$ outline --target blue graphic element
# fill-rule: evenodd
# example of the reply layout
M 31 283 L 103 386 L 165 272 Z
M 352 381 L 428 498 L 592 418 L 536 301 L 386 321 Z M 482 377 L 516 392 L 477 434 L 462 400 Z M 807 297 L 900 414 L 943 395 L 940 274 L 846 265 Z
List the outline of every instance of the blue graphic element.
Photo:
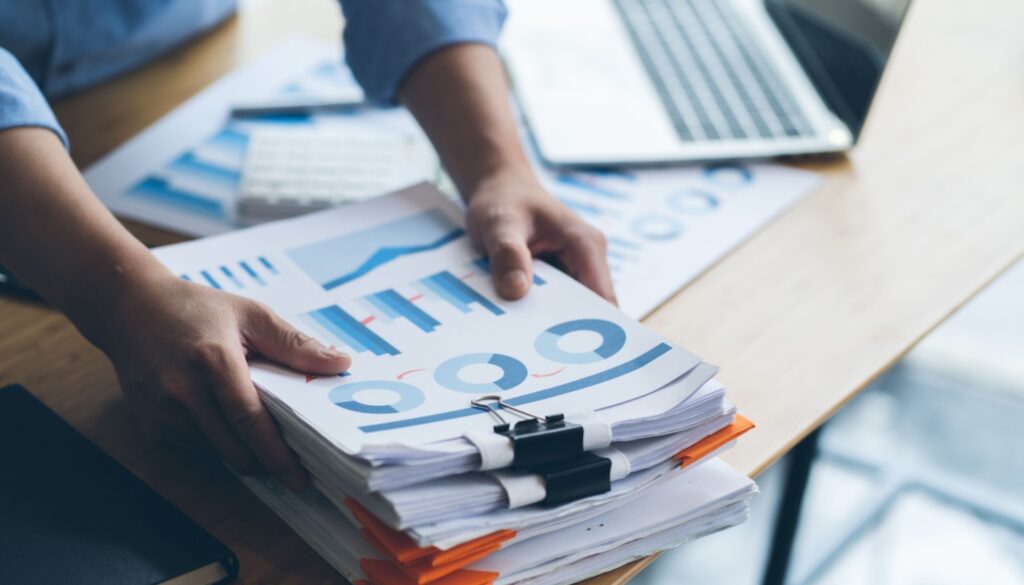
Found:
M 388 289 L 365 297 L 371 304 L 389 318 L 405 318 L 422 330 L 427 333 L 433 332 L 440 324 L 439 322 L 406 298 L 392 289 Z
M 704 213 L 713 211 L 720 206 L 720 201 L 716 196 L 706 191 L 698 189 L 687 189 L 671 193 L 668 198 L 668 205 L 674 210 L 685 213 Z
M 241 261 L 239 264 L 246 273 L 261 286 L 265 286 L 266 284 L 265 280 L 251 267 L 247 261 Z
M 401 352 L 391 345 L 341 308 L 337 306 L 331 306 L 311 312 L 307 314 L 313 321 L 328 332 L 339 341 L 359 352 L 369 351 L 376 355 L 397 355 Z
M 479 257 L 473 261 L 474 265 L 483 272 L 490 275 L 491 271 L 489 258 L 485 257 Z M 543 285 L 547 282 L 534 273 L 533 278 L 533 283 L 536 285 Z
M 584 214 L 594 216 L 599 216 L 604 212 L 600 208 L 594 205 L 577 201 L 567 198 L 559 196 L 558 199 L 566 206 L 580 214 Z
M 553 361 L 566 364 L 587 364 L 610 358 L 622 349 L 626 341 L 626 334 L 623 328 L 617 324 L 610 321 L 599 319 L 580 319 L 562 323 L 548 328 L 537 337 L 534 346 L 536 351 L 542 356 Z M 601 335 L 601 342 L 599 346 L 591 350 L 580 352 L 570 352 L 559 347 L 558 342 L 563 336 L 580 331 L 590 331 Z
M 227 266 L 221 266 L 220 269 L 223 274 L 238 288 L 244 288 L 243 284 L 234 274 Z
M 233 187 L 242 179 L 239 171 L 235 169 L 229 169 L 213 165 L 196 158 L 192 153 L 186 153 L 170 164 L 169 169 L 180 173 Z
M 365 230 L 308 245 L 289 251 L 288 255 L 316 282 L 326 290 L 331 290 L 358 278 L 383 265 L 402 257 L 437 249 L 463 236 L 466 232 L 438 208 L 429 211 Z
M 229 127 L 222 130 L 207 141 L 208 145 L 243 154 L 248 146 L 249 136 L 245 132 Z
M 338 386 L 331 390 L 328 396 L 333 403 L 342 408 L 356 412 L 372 414 L 392 414 L 411 410 L 421 405 L 425 400 L 425 394 L 417 387 L 401 382 L 380 380 L 354 382 Z M 360 402 L 354 397 L 358 392 L 368 390 L 387 390 L 398 394 L 398 401 L 388 405 L 373 405 Z
M 572 173 L 561 173 L 557 175 L 556 179 L 560 184 L 575 188 L 600 197 L 621 201 L 630 200 L 629 195 L 601 185 L 591 178 L 583 175 Z
M 674 219 L 656 215 L 647 215 L 635 219 L 631 224 L 631 229 L 638 235 L 648 240 L 657 241 L 671 240 L 679 236 L 682 232 L 682 225 Z
M 210 286 L 216 289 L 222 289 L 221 285 L 213 278 L 207 270 L 203 270 L 199 272 Z
M 447 360 L 437 367 L 434 373 L 434 378 L 437 383 L 449 389 L 464 393 L 477 394 L 497 393 L 517 386 L 525 380 L 528 374 L 526 366 L 518 360 L 503 354 L 475 353 L 455 357 Z M 458 376 L 462 368 L 479 364 L 486 364 L 495 366 L 502 371 L 501 377 L 491 382 L 478 383 L 465 381 Z
M 641 244 L 624 239 L 616 237 L 608 237 L 607 240 L 609 246 L 621 247 L 633 250 L 637 250 L 642 248 Z
M 278 274 L 276 267 L 264 256 L 258 257 L 258 261 L 273 274 Z
M 129 190 L 130 195 L 151 199 L 161 203 L 169 204 L 175 207 L 182 208 L 187 211 L 219 218 L 224 216 L 224 209 L 219 201 L 174 188 L 165 179 L 154 177 L 148 177 L 141 181 Z
M 573 381 L 505 400 L 513 406 L 519 406 L 546 399 L 579 391 L 626 375 L 644 367 L 670 351 L 672 347 L 666 343 L 661 343 L 633 359 L 603 371 Z M 461 409 L 408 419 L 358 427 L 365 433 L 371 433 L 415 426 L 477 415 L 487 415 L 480 409 L 469 407 Z
M 752 182 L 754 178 L 751 170 L 745 167 L 734 164 L 722 164 L 708 166 L 703 169 L 703 174 L 706 179 L 718 185 L 732 187 L 738 187 Z
M 454 275 L 447 271 L 443 271 L 420 280 L 429 290 L 463 313 L 470 313 L 472 303 L 479 304 L 495 315 L 503 315 L 504 311 L 488 299 L 467 285 Z
M 180 275 L 180 277 L 181 279 L 186 281 L 191 282 L 192 280 L 187 274 L 184 274 Z

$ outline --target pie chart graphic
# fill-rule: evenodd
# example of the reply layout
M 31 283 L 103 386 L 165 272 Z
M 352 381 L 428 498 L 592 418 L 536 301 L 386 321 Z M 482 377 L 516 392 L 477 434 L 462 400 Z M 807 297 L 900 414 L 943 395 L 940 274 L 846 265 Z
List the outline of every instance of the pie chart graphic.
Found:
M 495 393 L 510 389 L 519 385 L 527 378 L 528 371 L 525 365 L 517 359 L 503 354 L 491 353 L 474 353 L 458 356 L 447 360 L 437 367 L 434 373 L 434 378 L 437 383 L 449 389 L 465 393 L 480 394 Z M 491 370 L 496 369 L 500 371 L 500 376 L 491 381 L 468 381 L 463 376 L 463 370 L 471 366 L 484 366 Z
M 706 191 L 698 189 L 684 189 L 670 194 L 668 198 L 668 205 L 674 210 L 683 213 L 697 214 L 710 212 L 716 210 L 720 205 L 720 201 L 716 196 Z
M 535 350 L 542 356 L 552 361 L 567 364 L 584 364 L 597 362 L 610 358 L 622 349 L 626 341 L 626 333 L 622 327 L 610 321 L 599 319 L 579 319 L 558 324 L 547 329 L 539 335 L 535 342 Z M 563 337 L 578 332 L 590 332 L 597 333 L 602 341 L 592 349 L 580 351 L 569 351 L 559 346 L 559 342 Z
M 662 241 L 674 239 L 682 233 L 683 227 L 679 222 L 672 218 L 653 214 L 639 217 L 632 222 L 630 226 L 633 232 L 637 235 L 647 240 L 654 241 Z
M 706 167 L 703 172 L 704 177 L 709 181 L 719 186 L 729 188 L 736 188 L 741 187 L 752 182 L 754 178 L 752 171 L 748 168 L 734 164 L 720 164 Z
M 373 380 L 348 383 L 334 388 L 329 392 L 329 399 L 336 405 L 347 410 L 361 413 L 374 414 L 393 414 L 411 410 L 421 405 L 425 399 L 423 392 L 418 388 L 406 383 L 384 380 Z M 387 404 L 371 404 L 358 401 L 357 393 L 369 391 L 385 391 L 397 396 L 397 401 Z

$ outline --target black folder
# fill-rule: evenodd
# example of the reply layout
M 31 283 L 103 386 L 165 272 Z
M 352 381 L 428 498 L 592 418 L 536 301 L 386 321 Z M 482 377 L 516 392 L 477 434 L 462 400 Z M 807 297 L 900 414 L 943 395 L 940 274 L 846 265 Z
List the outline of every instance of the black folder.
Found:
M 223 583 L 235 579 L 239 565 L 232 552 L 157 493 L 79 433 L 19 385 L 0 389 L 0 583 L 145 585 L 173 581 L 174 585 Z

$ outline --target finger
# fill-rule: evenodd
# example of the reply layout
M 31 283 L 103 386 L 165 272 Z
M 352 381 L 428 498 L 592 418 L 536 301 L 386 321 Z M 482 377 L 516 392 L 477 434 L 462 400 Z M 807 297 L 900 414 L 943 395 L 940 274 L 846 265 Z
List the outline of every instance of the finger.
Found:
M 514 300 L 522 297 L 528 292 L 532 279 L 532 255 L 527 244 L 527 230 L 516 222 L 509 220 L 503 220 L 492 225 L 483 236 L 483 244 L 489 260 L 493 282 L 499 295 L 508 300 Z
M 249 376 L 248 366 L 241 352 L 219 347 L 204 351 L 202 360 L 206 377 L 212 388 L 215 399 L 234 434 L 245 443 L 258 460 L 266 472 L 276 477 L 292 491 L 301 492 L 308 484 L 307 474 L 281 436 L 272 418 L 265 408 Z
M 323 345 L 318 341 L 296 329 L 265 307 L 255 304 L 246 317 L 245 334 L 251 348 L 272 360 L 304 373 L 330 375 L 346 371 L 352 363 L 348 355 Z
M 238 473 L 247 475 L 259 472 L 259 462 L 253 453 L 235 434 L 229 427 L 218 406 L 210 394 L 209 384 L 199 375 L 187 377 L 176 374 L 170 378 L 166 377 L 149 395 L 158 397 L 151 401 L 150 407 L 161 428 L 163 440 L 195 445 L 204 442 L 216 453 L 218 457 Z M 172 433 L 180 435 L 179 439 L 168 439 Z
M 205 440 L 224 462 L 230 466 L 235 472 L 244 475 L 253 475 L 261 472 L 261 465 L 257 456 L 239 437 L 230 427 L 218 404 L 209 393 L 207 386 L 197 405 L 189 412 L 194 423 Z
M 562 265 L 566 266 L 574 278 L 613 304 L 617 302 L 607 261 L 607 245 L 603 234 L 595 230 L 586 229 L 567 231 L 565 235 L 566 239 L 565 245 L 558 255 Z

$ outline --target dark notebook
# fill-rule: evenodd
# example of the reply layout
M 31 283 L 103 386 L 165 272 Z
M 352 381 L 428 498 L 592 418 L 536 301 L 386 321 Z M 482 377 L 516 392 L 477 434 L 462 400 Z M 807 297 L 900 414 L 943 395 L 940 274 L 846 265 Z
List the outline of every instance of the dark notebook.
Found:
M 238 564 L 232 552 L 18 385 L 0 389 L 0 584 L 80 584 L 139 585 L 172 582 L 176 585 L 221 583 L 234 579 Z

